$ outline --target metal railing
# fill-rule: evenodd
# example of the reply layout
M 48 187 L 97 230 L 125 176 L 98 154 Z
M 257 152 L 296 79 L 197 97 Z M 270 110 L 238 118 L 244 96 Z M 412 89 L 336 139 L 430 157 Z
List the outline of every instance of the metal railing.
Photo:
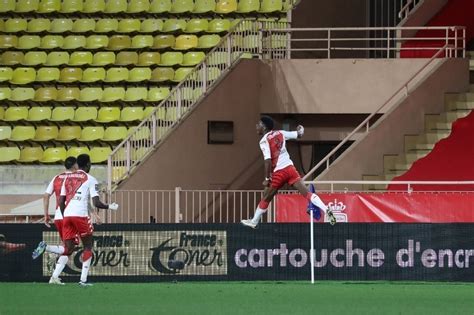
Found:
M 0 224 L 3 223 L 38 223 L 42 222 L 43 216 L 44 215 L 31 215 L 11 214 L 0 214 Z
M 401 4 L 402 6 L 398 14 L 398 16 L 401 20 L 402 21 L 406 19 L 410 14 L 418 5 L 424 1 L 425 0 L 401 0 Z

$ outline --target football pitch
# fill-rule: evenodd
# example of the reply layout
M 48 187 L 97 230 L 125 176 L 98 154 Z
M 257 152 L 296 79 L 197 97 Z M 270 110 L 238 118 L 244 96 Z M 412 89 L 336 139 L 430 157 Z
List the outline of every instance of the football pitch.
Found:
M 307 314 L 474 314 L 474 284 L 468 283 L 373 282 L 347 282 L 321 281 L 314 285 L 307 282 L 190 282 L 168 283 L 97 283 L 92 287 L 83 288 L 74 283 L 69 283 L 64 286 L 55 286 L 41 283 L 0 283 L 0 314 L 115 314 L 225 314 L 288 314 L 292 315 Z

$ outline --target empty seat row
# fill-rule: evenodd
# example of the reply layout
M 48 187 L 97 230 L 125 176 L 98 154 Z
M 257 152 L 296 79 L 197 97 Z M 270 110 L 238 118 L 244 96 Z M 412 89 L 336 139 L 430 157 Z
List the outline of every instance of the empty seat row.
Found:
M 219 18 L 207 20 L 208 19 L 168 19 L 164 20 L 160 19 L 146 19 L 142 20 L 138 19 L 74 19 L 30 19 L 12 18 L 4 21 L 0 19 L 0 31 L 8 33 L 26 32 L 31 33 L 40 33 L 44 32 L 57 34 L 69 32 L 78 33 L 108 33 L 112 32 L 125 33 L 131 33 L 135 32 L 144 33 L 169 32 L 180 32 L 191 33 L 206 32 L 215 33 L 226 32 L 241 20 L 237 19 L 232 20 Z
M 168 13 L 175 14 L 206 13 L 213 12 L 219 14 L 226 14 L 235 12 L 242 13 L 251 13 L 257 11 L 261 13 L 269 13 L 291 9 L 293 1 L 289 0 L 68 0 L 67 0 L 3 0 L 0 8 L 0 12 L 13 12 L 26 13 L 30 12 L 47 13 L 57 12 L 66 13 L 73 13 L 77 12 L 88 13 L 106 13 L 110 14 L 121 13 Z
M 147 67 L 159 65 L 163 62 L 167 65 L 171 61 L 171 65 L 192 66 L 199 64 L 205 58 L 205 53 L 201 51 L 192 51 L 184 53 L 184 55 L 180 52 L 166 52 L 162 61 L 160 52 L 153 51 L 148 51 L 140 53 L 129 51 L 122 51 L 117 53 L 105 51 L 93 53 L 89 51 L 77 51 L 70 54 L 64 51 L 60 52 L 51 52 L 48 54 L 43 51 L 30 51 L 25 54 L 20 51 L 7 51 L 0 55 L 0 65 L 9 66 L 21 65 L 28 66 L 36 66 L 40 65 L 49 66 L 61 66 L 65 65 L 74 66 L 85 66 L 89 65 L 96 66 L 107 66 L 111 65 L 124 66 L 134 65 Z
M 64 162 L 67 157 L 72 156 L 76 157 L 81 154 L 89 154 L 92 163 L 96 164 L 105 162 L 112 151 L 111 147 L 95 147 L 89 148 L 85 146 L 80 147 L 72 146 L 67 149 L 64 147 L 51 147 L 44 149 L 40 146 L 25 146 L 21 148 L 15 147 L 0 147 L 0 162 L 4 163 L 9 162 L 32 163 L 38 162 L 43 163 L 55 163 Z
M 67 121 L 76 122 L 87 122 L 94 121 L 99 123 L 122 122 L 130 123 L 131 122 L 140 122 L 153 111 L 156 107 L 126 107 L 122 108 L 118 107 L 111 107 L 105 106 L 98 108 L 90 106 L 86 107 L 80 107 L 76 108 L 68 106 L 55 107 L 54 109 L 50 107 L 44 107 L 36 106 L 29 108 L 25 106 L 13 106 L 7 108 L 4 113 L 0 113 L 0 120 L 8 122 L 26 121 L 33 122 L 51 121 L 52 122 L 63 122 Z
M 49 35 L 42 37 L 35 35 L 26 35 L 18 37 L 14 35 L 0 35 L 0 49 L 16 49 L 25 50 L 40 49 L 44 50 L 57 49 L 71 50 L 84 49 L 91 50 L 104 49 L 116 51 L 120 50 L 131 49 L 139 50 L 142 49 L 168 49 L 185 50 L 194 48 L 201 49 L 208 49 L 217 45 L 221 39 L 219 35 L 215 34 L 211 35 L 203 35 L 199 37 L 195 35 L 180 35 L 176 37 L 172 35 L 159 35 L 155 36 L 149 35 L 138 35 L 131 37 L 127 35 L 114 35 L 110 37 L 106 35 L 94 35 L 88 36 L 76 35 L 72 35 L 64 37 L 57 35 Z

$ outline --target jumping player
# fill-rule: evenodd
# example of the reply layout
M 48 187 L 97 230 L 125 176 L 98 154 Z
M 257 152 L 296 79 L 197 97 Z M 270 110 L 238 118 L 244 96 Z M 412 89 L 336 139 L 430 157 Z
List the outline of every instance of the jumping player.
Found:
M 296 131 L 291 132 L 280 130 L 273 130 L 274 126 L 273 118 L 266 116 L 262 116 L 256 126 L 258 135 L 264 135 L 260 141 L 260 145 L 265 161 L 265 180 L 263 181 L 264 191 L 264 195 L 257 208 L 253 218 L 240 221 L 244 225 L 252 228 L 256 228 L 262 215 L 267 211 L 269 204 L 280 188 L 287 183 L 297 189 L 306 199 L 326 213 L 332 226 L 336 223 L 336 219 L 332 212 L 315 193 L 311 193 L 304 184 L 299 174 L 294 166 L 286 149 L 286 140 L 300 138 L 304 135 L 304 130 L 303 126 L 299 125 Z

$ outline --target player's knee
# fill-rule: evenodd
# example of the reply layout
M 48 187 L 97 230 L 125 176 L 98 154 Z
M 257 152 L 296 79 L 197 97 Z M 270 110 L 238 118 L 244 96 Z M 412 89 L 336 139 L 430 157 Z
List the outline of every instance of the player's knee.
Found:
M 264 199 L 262 199 L 259 203 L 259 205 L 258 205 L 260 209 L 265 210 L 267 209 L 269 205 L 269 201 L 268 201 Z
M 93 255 L 92 250 L 90 248 L 86 248 L 86 250 L 85 248 L 82 254 L 82 261 L 84 262 L 90 259 Z

